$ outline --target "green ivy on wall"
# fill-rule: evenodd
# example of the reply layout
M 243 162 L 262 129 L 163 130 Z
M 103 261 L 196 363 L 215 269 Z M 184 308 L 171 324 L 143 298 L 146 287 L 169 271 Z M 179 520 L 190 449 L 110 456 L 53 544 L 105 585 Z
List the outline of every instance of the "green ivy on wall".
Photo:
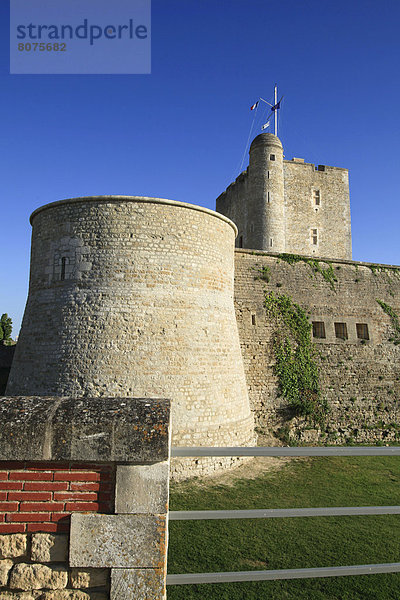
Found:
M 395 333 L 395 337 L 390 340 L 394 342 L 395 346 L 400 344 L 400 324 L 398 315 L 390 305 L 381 300 L 377 299 L 377 302 L 388 316 L 391 318 L 392 325 L 394 329 Z
M 400 271 L 399 267 L 393 267 L 385 265 L 374 264 L 370 263 L 366 263 L 365 266 L 370 269 L 373 275 L 375 275 L 378 273 L 384 273 L 398 277 L 400 276 Z
M 291 265 L 299 262 L 303 262 L 310 266 L 314 275 L 319 273 L 335 292 L 335 282 L 337 282 L 337 278 L 334 271 L 332 264 L 326 261 L 322 261 L 323 263 L 329 265 L 325 268 L 322 267 L 319 260 L 305 257 L 300 255 L 290 254 L 283 253 L 278 255 L 277 258 Z
M 257 268 L 257 272 L 260 274 L 254 278 L 257 280 L 262 280 L 267 282 L 267 284 L 270 280 L 270 267 L 269 267 L 265 265 L 258 269 Z
M 265 307 L 269 316 L 275 319 L 279 324 L 285 327 L 278 327 L 273 341 L 275 358 L 276 359 L 275 372 L 278 377 L 280 392 L 288 401 L 290 405 L 298 415 L 309 417 L 316 423 L 322 423 L 328 410 L 326 400 L 322 399 L 319 382 L 319 373 L 315 358 L 315 351 L 311 339 L 311 325 L 304 310 L 286 295 L 276 295 L 271 292 L 265 294 Z

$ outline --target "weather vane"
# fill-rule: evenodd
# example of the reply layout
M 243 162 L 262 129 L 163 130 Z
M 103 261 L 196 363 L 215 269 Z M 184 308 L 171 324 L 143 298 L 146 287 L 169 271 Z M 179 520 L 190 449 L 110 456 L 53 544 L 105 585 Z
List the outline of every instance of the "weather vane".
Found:
M 274 132 L 277 137 L 278 133 L 278 111 L 280 107 L 280 104 L 283 98 L 283 95 L 278 102 L 278 93 L 277 84 L 275 84 L 274 89 L 274 105 L 264 99 L 260 97 L 250 108 L 250 110 L 256 110 L 260 101 L 261 101 L 268 105 L 271 109 L 274 114 L 275 120 L 275 130 Z M 270 126 L 270 117 L 266 122 L 261 128 L 263 130 Z

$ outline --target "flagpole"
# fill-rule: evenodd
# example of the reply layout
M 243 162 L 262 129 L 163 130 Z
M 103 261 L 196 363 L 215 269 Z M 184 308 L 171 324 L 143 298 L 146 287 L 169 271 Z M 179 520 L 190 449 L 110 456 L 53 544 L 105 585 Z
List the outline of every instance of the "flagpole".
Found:
M 277 99 L 277 86 L 275 83 L 274 92 L 274 106 L 276 106 L 278 100 Z M 274 112 L 275 114 L 275 136 L 277 136 L 278 135 L 277 130 L 277 112 L 276 108 Z

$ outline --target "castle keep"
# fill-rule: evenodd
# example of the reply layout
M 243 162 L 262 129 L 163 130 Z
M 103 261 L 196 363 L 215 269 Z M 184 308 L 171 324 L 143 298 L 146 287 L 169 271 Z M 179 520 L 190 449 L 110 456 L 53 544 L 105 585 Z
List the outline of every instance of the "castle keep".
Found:
M 251 144 L 249 166 L 216 200 L 216 210 L 234 221 L 238 228 L 236 246 L 273 252 L 292 253 L 319 257 L 352 259 L 349 188 L 348 169 L 320 165 L 317 167 L 298 158 L 294 158 L 290 161 L 283 159 L 283 148 L 279 138 L 270 133 L 262 133 L 255 138 Z

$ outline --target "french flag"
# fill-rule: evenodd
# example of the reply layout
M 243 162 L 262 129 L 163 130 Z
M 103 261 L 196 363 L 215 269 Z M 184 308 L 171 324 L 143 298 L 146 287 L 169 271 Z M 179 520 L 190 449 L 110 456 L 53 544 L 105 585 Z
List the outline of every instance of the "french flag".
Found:
M 252 110 L 256 109 L 259 103 L 259 101 L 257 101 L 257 102 L 253 104 L 250 108 L 250 110 Z

